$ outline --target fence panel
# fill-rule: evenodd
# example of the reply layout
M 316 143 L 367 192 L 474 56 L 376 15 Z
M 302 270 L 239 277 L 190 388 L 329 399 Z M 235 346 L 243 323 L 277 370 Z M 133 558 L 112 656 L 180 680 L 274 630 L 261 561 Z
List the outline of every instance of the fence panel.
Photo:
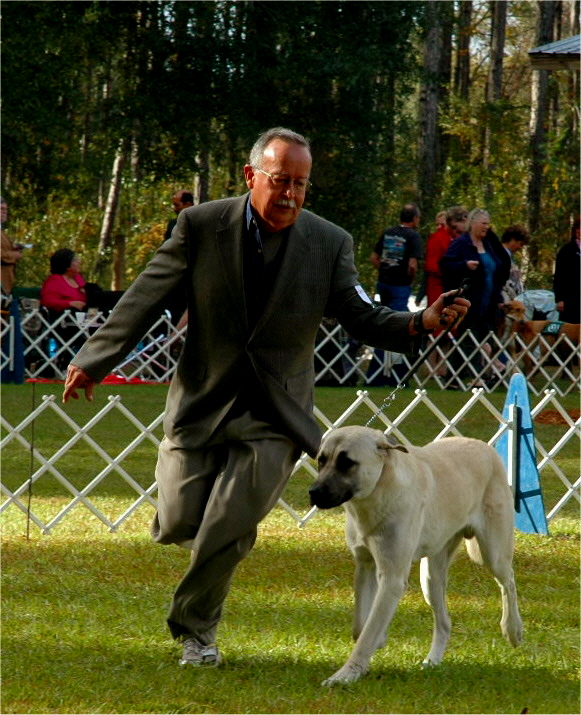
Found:
M 30 463 L 29 475 L 16 483 L 6 482 L 10 475 L 3 476 L 1 487 L 5 499 L 0 508 L 0 514 L 11 508 L 21 510 L 45 535 L 64 521 L 73 509 L 85 508 L 111 531 L 115 531 L 143 505 L 155 506 L 155 486 L 152 471 L 141 477 L 129 466 L 144 462 L 141 454 L 146 446 L 149 461 L 160 440 L 163 412 L 146 423 L 125 406 L 119 396 L 110 396 L 103 407 L 84 424 L 77 423 L 52 396 L 45 396 L 19 424 L 12 424 L 2 415 L 3 438 L 0 449 L 15 451 L 19 464 Z M 363 409 L 377 419 L 373 426 L 380 427 L 406 445 L 411 443 L 406 435 L 405 424 L 419 409 L 428 410 L 435 425 L 441 425 L 435 439 L 462 434 L 464 420 L 472 416 L 476 407 L 491 414 L 492 433 L 487 441 L 494 446 L 507 427 L 507 423 L 498 409 L 491 403 L 483 389 L 474 389 L 456 414 L 447 417 L 424 389 L 416 389 L 412 401 L 393 417 L 389 416 L 374 403 L 367 391 L 360 390 L 338 418 L 332 420 L 316 407 L 315 414 L 326 432 L 345 424 Z M 560 453 L 571 440 L 581 439 L 581 417 L 574 420 L 560 404 L 554 391 L 548 391 L 531 411 L 533 417 L 549 406 L 561 415 L 566 430 L 553 445 L 545 445 L 536 438 L 536 449 L 541 458 L 537 466 L 541 475 L 556 475 L 565 489 L 556 502 L 548 507 L 547 519 L 552 519 L 572 497 L 581 503 L 579 492 L 581 477 L 572 482 L 557 461 Z M 105 513 L 110 501 L 104 499 L 101 508 L 95 502 L 111 480 L 116 480 L 130 496 L 130 502 L 121 514 Z M 41 513 L 32 504 L 30 496 L 41 479 L 58 493 L 58 513 Z M 118 425 L 121 418 L 131 424 L 136 435 L 116 454 L 110 454 L 106 445 L 111 443 L 109 423 Z M 58 437 L 43 452 L 34 440 L 34 424 L 44 420 L 50 421 L 50 434 Z M 102 466 L 99 470 L 91 466 L 90 472 L 81 477 L 75 449 L 78 445 L 91 452 L 90 464 L 97 458 Z M 317 511 L 312 509 L 302 516 L 283 499 L 279 502 L 299 525 L 305 524 Z M 313 477 L 317 474 L 312 460 L 304 453 L 295 465 L 294 474 L 301 469 Z
M 527 374 L 529 389 L 533 395 L 540 395 L 552 388 L 559 396 L 581 391 L 580 364 L 580 349 L 565 334 L 557 337 L 539 335 L 527 346 L 519 336 L 507 336 L 500 338 L 493 333 L 480 343 L 469 330 L 458 339 L 450 334 L 435 350 L 412 378 L 413 385 L 420 388 L 434 383 L 441 388 L 468 391 L 477 385 L 489 393 L 498 388 L 507 388 L 512 374 L 517 369 Z M 408 356 L 371 348 L 352 339 L 335 320 L 326 319 L 321 323 L 315 347 L 316 385 L 367 386 L 395 385 L 412 364 Z M 52 324 L 43 308 L 31 307 L 36 301 L 22 300 L 21 316 L 26 377 L 64 379 L 68 362 L 81 345 L 104 321 L 104 316 L 98 312 L 75 314 L 66 311 Z M 186 328 L 177 333 L 168 316 L 164 313 L 136 347 L 113 372 L 120 377 L 150 381 L 167 382 L 175 370 Z M 13 332 L 8 321 L 2 316 L 0 367 L 10 366 L 13 358 Z M 434 338 L 428 335 L 426 349 L 432 345 Z

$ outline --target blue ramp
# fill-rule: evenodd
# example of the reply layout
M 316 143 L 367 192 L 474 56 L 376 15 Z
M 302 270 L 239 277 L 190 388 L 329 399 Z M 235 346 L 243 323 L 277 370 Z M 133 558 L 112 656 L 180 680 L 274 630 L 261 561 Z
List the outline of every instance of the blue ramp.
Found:
M 510 419 L 511 405 L 515 405 L 514 414 L 517 424 L 517 430 L 513 441 L 515 454 L 509 454 L 510 441 L 508 432 L 504 433 L 496 444 L 496 450 L 501 457 L 507 470 L 514 464 L 513 487 L 515 499 L 515 527 L 525 533 L 535 533 L 549 535 L 543 499 L 536 462 L 534 430 L 530 409 L 526 380 L 520 372 L 512 375 L 502 415 L 506 419 Z

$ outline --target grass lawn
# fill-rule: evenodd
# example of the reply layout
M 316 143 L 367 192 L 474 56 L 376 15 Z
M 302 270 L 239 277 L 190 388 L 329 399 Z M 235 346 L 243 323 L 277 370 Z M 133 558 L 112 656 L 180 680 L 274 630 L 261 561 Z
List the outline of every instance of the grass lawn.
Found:
M 83 507 L 76 507 L 49 536 L 42 536 L 33 525 L 27 540 L 24 515 L 13 507 L 3 515 L 2 552 L 2 713 L 521 713 L 579 713 L 579 534 L 577 509 L 572 500 L 550 526 L 550 537 L 516 533 L 515 571 L 525 632 L 524 644 L 515 650 L 500 637 L 500 593 L 490 574 L 471 563 L 462 549 L 451 569 L 448 599 L 453 623 L 451 640 L 442 665 L 423 671 L 419 665 L 430 647 L 431 613 L 421 597 L 417 565 L 412 570 L 409 588 L 395 615 L 386 647 L 374 656 L 369 674 L 355 685 L 328 689 L 319 684 L 344 662 L 350 650 L 353 563 L 344 543 L 342 509 L 320 513 L 301 530 L 279 506 L 263 522 L 256 547 L 239 567 L 218 634 L 225 661 L 223 668 L 207 671 L 178 669 L 179 648 L 171 639 L 164 620 L 174 588 L 187 565 L 188 555 L 183 549 L 154 545 L 147 535 L 153 507 L 143 506 L 113 534 Z M 106 394 L 122 394 L 145 425 L 163 409 L 163 388 L 100 388 L 97 405 L 73 404 L 67 412 L 80 424 L 106 403 Z M 134 499 L 120 481 L 114 480 L 93 499 L 103 513 L 122 513 Z M 30 386 L 3 388 L 3 413 L 12 425 L 30 411 Z M 440 431 L 433 414 L 419 409 L 401 429 L 409 439 L 422 444 Z M 353 398 L 353 388 L 318 389 L 316 403 L 331 418 L 338 416 Z M 35 508 L 56 512 L 68 501 L 48 477 L 33 492 Z M 36 441 L 47 453 L 62 440 L 62 426 L 47 413 L 36 424 Z M 115 415 L 111 426 L 101 425 L 111 454 L 132 438 L 134 429 Z M 150 484 L 156 450 L 144 444 L 131 470 L 144 485 Z M 487 439 L 495 432 L 485 409 L 463 421 L 462 432 Z M 295 475 L 284 498 L 301 511 L 307 507 L 308 475 Z M 17 481 L 29 466 L 17 452 L 5 450 L 2 481 Z M 446 415 L 455 414 L 467 396 L 441 392 L 437 404 Z M 578 444 L 571 443 L 558 462 L 571 478 L 578 469 Z M 95 469 L 93 453 L 80 451 L 72 461 L 86 478 Z M 536 437 L 553 445 L 564 427 L 539 425 Z M 557 480 L 549 475 L 543 487 L 547 501 L 558 498 Z M 389 413 L 398 414 L 413 394 L 405 390 Z M 60 386 L 42 386 L 42 394 L 60 393 Z M 503 394 L 491 396 L 500 409 Z M 375 400 L 379 403 L 385 391 L 377 389 Z M 361 423 L 364 415 L 354 415 L 352 421 Z M 567 407 L 578 407 L 573 397 Z

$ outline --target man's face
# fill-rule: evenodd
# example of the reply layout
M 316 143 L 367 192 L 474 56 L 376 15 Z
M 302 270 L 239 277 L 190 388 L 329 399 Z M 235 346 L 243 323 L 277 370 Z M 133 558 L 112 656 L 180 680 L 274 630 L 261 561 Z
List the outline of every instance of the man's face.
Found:
M 5 202 L 1 203 L 0 204 L 0 224 L 5 223 L 7 219 L 8 213 L 8 209 L 7 205 Z
M 265 148 L 261 169 L 271 175 L 277 177 L 285 177 L 290 180 L 284 186 L 276 187 L 267 175 L 249 165 L 244 166 L 246 183 L 251 192 L 251 202 L 265 229 L 270 232 L 277 232 L 292 225 L 296 220 L 304 202 L 305 192 L 296 189 L 295 181 L 298 180 L 304 183 L 309 177 L 312 161 L 309 150 L 304 146 L 275 139 Z
M 175 213 L 178 214 L 185 208 L 191 206 L 192 204 L 188 202 L 186 203 L 182 202 L 182 198 L 181 195 L 175 195 L 172 199 L 172 206 Z

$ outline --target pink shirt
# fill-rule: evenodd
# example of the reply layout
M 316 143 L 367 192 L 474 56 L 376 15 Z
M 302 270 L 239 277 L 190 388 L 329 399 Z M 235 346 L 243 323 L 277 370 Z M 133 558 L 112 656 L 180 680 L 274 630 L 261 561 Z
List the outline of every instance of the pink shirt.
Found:
M 76 301 L 80 301 L 86 304 L 87 297 L 84 289 L 85 281 L 79 273 L 74 279 L 78 284 L 76 288 L 69 284 L 63 275 L 59 274 L 51 274 L 45 280 L 41 288 L 40 301 L 42 305 L 52 310 L 61 312 L 67 309 L 71 308 L 71 302 Z

